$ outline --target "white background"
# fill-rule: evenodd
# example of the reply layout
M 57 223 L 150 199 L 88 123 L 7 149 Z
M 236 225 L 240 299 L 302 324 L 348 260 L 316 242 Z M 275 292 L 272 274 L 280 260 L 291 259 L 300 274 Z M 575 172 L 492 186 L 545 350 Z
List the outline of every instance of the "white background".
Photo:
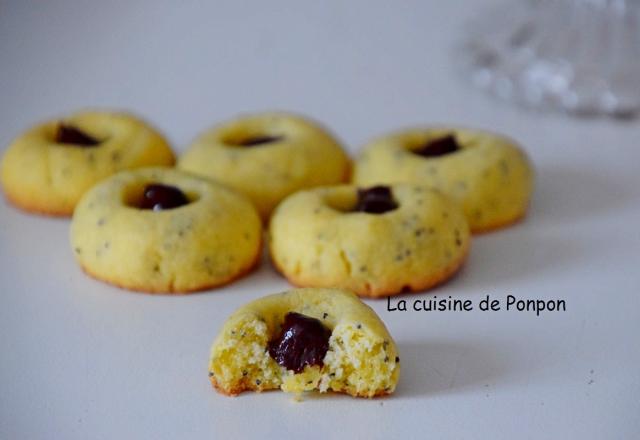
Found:
M 206 375 L 209 346 L 225 318 L 244 301 L 289 287 L 265 262 L 258 271 L 226 288 L 184 297 L 154 296 L 125 292 L 85 277 L 75 264 L 68 243 L 68 220 L 25 215 L 0 201 L 0 439 L 144 438 L 366 438 L 512 438 L 632 439 L 640 434 L 640 267 L 640 172 L 640 125 L 637 121 L 579 120 L 556 114 L 539 114 L 511 107 L 470 88 L 452 65 L 452 46 L 470 18 L 487 5 L 485 1 L 341 1 L 83 2 L 5 1 L 0 3 L 0 149 L 34 122 L 88 106 L 124 108 L 140 113 L 163 130 L 180 152 L 205 127 L 245 111 L 280 109 L 302 112 L 328 124 L 353 152 L 371 137 L 410 124 L 448 122 L 486 128 L 513 136 L 525 146 L 537 168 L 537 186 L 530 214 L 524 223 L 503 231 L 475 238 L 469 261 L 460 275 L 444 286 L 415 298 L 451 295 L 476 302 L 487 294 L 503 300 L 510 293 L 522 298 L 558 298 L 566 300 L 567 312 L 538 316 L 519 312 L 387 313 L 385 301 L 368 301 L 387 323 L 399 346 L 403 370 L 397 393 L 388 399 L 359 400 L 343 396 L 307 396 L 301 404 L 280 391 L 227 398 L 211 389 Z

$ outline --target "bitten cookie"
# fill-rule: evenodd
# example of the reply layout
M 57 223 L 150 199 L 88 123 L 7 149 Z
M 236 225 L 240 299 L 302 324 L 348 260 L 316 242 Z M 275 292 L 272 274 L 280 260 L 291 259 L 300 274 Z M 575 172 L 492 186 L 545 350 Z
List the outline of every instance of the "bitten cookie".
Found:
M 352 290 L 361 296 L 378 297 L 413 291 L 425 290 L 447 279 L 455 273 L 466 258 L 470 244 L 469 228 L 462 212 L 456 203 L 438 192 L 419 185 L 402 184 L 389 187 L 383 186 L 359 189 L 354 186 L 338 186 L 321 188 L 299 192 L 289 197 L 276 209 L 270 224 L 270 251 L 273 263 L 290 282 L 300 287 L 337 287 Z
M 128 289 L 152 292 L 178 293 L 205 289 L 227 283 L 247 273 L 256 263 L 260 255 L 262 226 L 258 215 L 251 203 L 242 196 L 219 184 L 169 168 L 145 168 L 121 172 L 100 183 L 86 193 L 75 210 L 71 226 L 71 244 L 77 261 L 86 272 L 94 277 Z
M 6 197 L 15 205 L 27 211 L 63 216 L 72 215 L 75 206 L 85 191 L 99 181 L 120 170 L 153 165 L 174 165 L 174 156 L 165 139 L 147 123 L 129 114 L 110 112 L 86 111 L 57 120 L 49 121 L 31 128 L 12 143 L 3 157 L 0 176 Z
M 344 182 L 349 178 L 350 161 L 337 141 L 325 130 L 309 120 L 286 113 L 265 113 L 242 117 L 217 126 L 198 137 L 178 162 L 178 168 L 217 180 L 228 185 L 249 197 L 255 205 L 263 219 L 267 220 L 274 207 L 286 196 L 300 189 L 329 184 Z
M 214 387 L 224 394 L 235 395 L 247 390 L 260 391 L 278 389 L 289 392 L 318 391 L 322 392 L 333 391 L 360 397 L 371 397 L 389 394 L 394 391 L 399 378 L 400 362 L 396 345 L 382 322 L 375 312 L 350 292 L 332 289 L 297 289 L 287 292 L 263 297 L 240 308 L 227 320 L 212 347 L 209 365 L 209 377 Z
M 421 183 L 440 190 L 460 202 L 473 232 L 480 232 L 495 229 L 515 222 L 526 214 L 533 187 L 533 172 L 529 161 L 523 151 L 511 141 L 503 137 L 478 130 L 440 127 L 436 128 L 419 128 L 398 132 L 378 139 L 367 145 L 356 163 L 353 180 L 356 185 L 386 184 L 404 182 Z

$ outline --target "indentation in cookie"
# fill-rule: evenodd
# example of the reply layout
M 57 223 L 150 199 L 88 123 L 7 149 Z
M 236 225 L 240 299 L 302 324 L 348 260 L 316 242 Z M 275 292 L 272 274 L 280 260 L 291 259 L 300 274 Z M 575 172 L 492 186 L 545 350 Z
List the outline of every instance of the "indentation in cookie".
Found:
M 358 189 L 358 199 L 354 211 L 359 212 L 364 212 L 374 214 L 382 214 L 397 209 L 398 205 L 393 196 L 391 189 L 387 186 L 375 186 L 368 188 Z
M 71 145 L 81 147 L 94 147 L 100 145 L 101 141 L 86 133 L 73 125 L 65 123 L 59 123 L 57 127 L 54 139 L 55 143 Z
M 412 152 L 423 157 L 437 157 L 447 155 L 459 151 L 461 148 L 454 135 L 450 134 L 434 140 L 430 140 L 416 149 L 412 149 Z
M 323 365 L 323 360 L 328 350 L 331 331 L 322 324 L 320 320 L 290 311 L 286 316 L 279 336 L 273 340 L 269 342 L 268 349 L 270 356 L 281 366 L 296 373 L 301 373 L 306 365 Z
M 278 142 L 284 139 L 284 136 L 276 135 L 261 134 L 257 135 L 238 137 L 230 137 L 224 140 L 226 144 L 234 146 L 241 146 L 248 147 L 261 146 Z
M 190 202 L 186 195 L 178 188 L 173 186 L 155 183 L 145 185 L 142 196 L 136 205 L 139 209 L 156 211 L 172 209 L 189 204 Z

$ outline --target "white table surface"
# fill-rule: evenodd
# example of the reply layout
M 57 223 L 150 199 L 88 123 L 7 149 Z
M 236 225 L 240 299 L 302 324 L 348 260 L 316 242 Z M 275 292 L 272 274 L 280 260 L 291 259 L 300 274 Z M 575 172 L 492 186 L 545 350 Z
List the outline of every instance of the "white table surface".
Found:
M 403 370 L 397 392 L 388 399 L 360 400 L 342 396 L 307 396 L 301 404 L 280 391 L 227 398 L 211 389 L 206 375 L 209 346 L 225 318 L 243 302 L 289 287 L 265 261 L 259 270 L 226 288 L 180 298 L 129 293 L 85 277 L 74 263 L 68 243 L 68 220 L 25 215 L 0 201 L 0 439 L 203 438 L 428 438 L 632 439 L 640 437 L 640 232 L 640 125 L 638 121 L 580 120 L 556 114 L 539 114 L 514 108 L 469 88 L 451 65 L 451 47 L 467 20 L 489 3 L 456 1 L 245 2 L 231 0 L 210 2 L 24 2 L 0 2 L 0 149 L 35 121 L 88 106 L 125 108 L 140 113 L 162 128 L 180 152 L 202 128 L 242 112 L 277 108 L 301 112 L 325 122 L 355 151 L 369 138 L 399 127 L 420 123 L 447 122 L 488 128 L 513 136 L 525 146 L 537 169 L 537 185 L 530 214 L 524 223 L 503 231 L 475 238 L 467 266 L 451 283 L 414 298 L 449 295 L 476 302 L 484 296 L 565 299 L 568 311 L 541 315 L 513 312 L 386 312 L 386 301 L 368 301 L 382 317 L 399 345 Z

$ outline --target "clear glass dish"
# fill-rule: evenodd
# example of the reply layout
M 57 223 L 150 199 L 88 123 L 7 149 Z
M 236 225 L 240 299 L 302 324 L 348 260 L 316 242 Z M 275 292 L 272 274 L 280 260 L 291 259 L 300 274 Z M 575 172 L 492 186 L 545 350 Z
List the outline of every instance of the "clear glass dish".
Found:
M 458 58 L 474 83 L 503 98 L 538 108 L 559 108 L 574 113 L 586 115 L 605 114 L 620 117 L 632 117 L 640 111 L 640 0 L 519 0 L 509 2 L 487 11 L 471 21 L 465 32 Z

